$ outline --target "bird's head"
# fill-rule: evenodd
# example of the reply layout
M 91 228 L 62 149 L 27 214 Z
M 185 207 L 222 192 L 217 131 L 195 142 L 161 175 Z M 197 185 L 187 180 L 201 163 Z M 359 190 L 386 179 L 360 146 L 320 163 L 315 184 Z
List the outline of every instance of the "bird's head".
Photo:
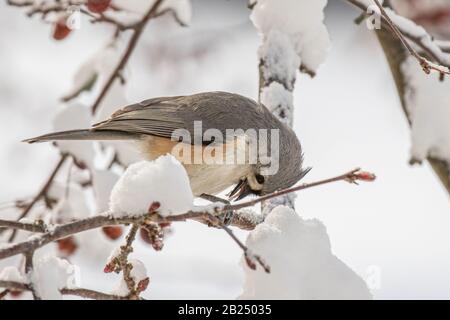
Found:
M 303 157 L 300 143 L 294 132 L 289 128 L 285 127 L 281 134 L 279 141 L 283 142 L 278 144 L 277 156 L 270 157 L 271 161 L 265 163 L 265 165 L 260 162 L 252 167 L 252 169 L 247 175 L 242 177 L 229 195 L 231 199 L 238 200 L 252 194 L 262 196 L 284 189 L 289 188 L 300 180 L 309 172 L 311 168 L 302 168 L 303 161 Z M 277 160 L 277 163 L 272 162 Z

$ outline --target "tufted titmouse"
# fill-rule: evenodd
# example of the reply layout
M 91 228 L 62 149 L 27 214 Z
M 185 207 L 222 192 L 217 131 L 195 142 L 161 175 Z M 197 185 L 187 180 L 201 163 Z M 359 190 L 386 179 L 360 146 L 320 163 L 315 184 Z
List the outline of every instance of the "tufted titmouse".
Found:
M 192 190 L 195 195 L 216 194 L 235 184 L 237 186 L 229 193 L 230 197 L 239 200 L 250 194 L 264 195 L 291 186 L 301 179 L 310 169 L 302 169 L 303 158 L 300 143 L 292 129 L 280 121 L 263 105 L 240 95 L 223 92 L 207 92 L 186 96 L 160 97 L 147 100 L 126 107 L 117 111 L 107 120 L 93 125 L 90 129 L 74 130 L 52 133 L 25 140 L 30 143 L 46 141 L 67 140 L 128 140 L 136 142 L 146 158 L 151 160 L 168 153 L 173 154 L 185 167 L 190 180 Z

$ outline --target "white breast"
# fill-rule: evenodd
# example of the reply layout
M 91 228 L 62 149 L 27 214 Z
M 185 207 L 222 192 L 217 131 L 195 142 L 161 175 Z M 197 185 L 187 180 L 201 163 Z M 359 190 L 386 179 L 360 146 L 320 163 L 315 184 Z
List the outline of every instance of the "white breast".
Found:
M 139 148 L 146 159 L 153 160 L 164 154 L 172 154 L 182 163 L 185 168 L 190 179 L 191 187 L 194 195 L 198 196 L 204 193 L 209 194 L 216 194 L 237 183 L 239 179 L 248 175 L 251 172 L 252 166 L 245 162 L 240 164 L 234 162 L 227 164 L 209 164 L 202 162 L 195 164 L 194 159 L 189 157 L 185 159 L 173 152 L 173 148 L 179 143 L 166 138 L 149 136 L 139 142 Z M 229 154 L 233 154 L 237 157 L 238 154 L 244 154 L 247 152 L 245 138 L 239 138 L 232 142 L 224 145 L 224 151 L 225 155 Z M 188 145 L 191 150 L 191 155 L 194 155 L 197 151 L 203 154 L 205 146 Z
M 251 168 L 249 165 L 207 165 L 184 165 L 189 176 L 191 185 L 194 195 L 200 195 L 204 193 L 209 194 L 216 194 L 237 183 L 241 177 L 245 176 L 250 172 Z

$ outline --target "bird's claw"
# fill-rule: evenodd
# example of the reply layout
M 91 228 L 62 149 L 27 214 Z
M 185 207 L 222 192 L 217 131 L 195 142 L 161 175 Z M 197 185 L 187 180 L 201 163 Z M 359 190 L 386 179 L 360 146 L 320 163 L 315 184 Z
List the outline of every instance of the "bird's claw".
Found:
M 232 211 L 227 211 L 217 216 L 225 226 L 229 226 L 231 223 L 233 219 L 234 212 L 231 210 Z M 228 200 L 208 194 L 203 194 L 199 196 L 201 198 L 208 201 L 213 202 L 219 202 L 229 206 L 230 202 Z
M 222 222 L 225 226 L 229 226 L 231 223 L 233 219 L 234 213 L 232 210 L 224 212 L 221 216 L 220 214 L 219 218 L 223 221 Z

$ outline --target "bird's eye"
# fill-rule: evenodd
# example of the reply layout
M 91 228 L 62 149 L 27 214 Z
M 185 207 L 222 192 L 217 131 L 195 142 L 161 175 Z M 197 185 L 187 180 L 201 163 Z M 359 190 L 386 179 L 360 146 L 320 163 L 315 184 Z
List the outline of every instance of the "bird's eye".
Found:
M 260 175 L 261 174 L 256 174 L 255 177 L 257 181 L 259 184 L 263 184 L 265 180 L 264 176 Z

